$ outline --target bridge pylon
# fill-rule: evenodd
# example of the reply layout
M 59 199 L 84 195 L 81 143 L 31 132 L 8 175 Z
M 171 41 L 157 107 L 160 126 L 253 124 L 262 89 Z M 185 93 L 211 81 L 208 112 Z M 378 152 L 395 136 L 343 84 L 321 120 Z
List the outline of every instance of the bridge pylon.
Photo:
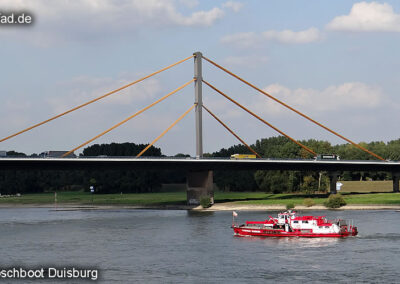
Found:
M 203 170 L 199 171 L 191 171 L 187 172 L 187 203 L 190 205 L 199 205 L 202 198 L 210 198 L 211 204 L 213 204 L 214 195 L 213 190 L 213 171 L 207 170 Z M 194 60 L 195 98 L 195 117 L 196 139 L 196 159 L 200 159 L 203 158 L 203 146 L 202 123 L 202 110 L 203 106 L 202 95 L 202 60 L 203 56 L 201 52 L 193 52 Z
M 202 107 L 203 109 L 202 94 L 202 53 L 200 52 L 193 53 L 194 57 L 194 72 L 195 86 L 194 84 L 195 90 L 195 105 L 196 103 L 195 112 L 195 116 L 196 138 L 196 158 L 198 159 L 203 157 L 203 152 L 202 129 Z

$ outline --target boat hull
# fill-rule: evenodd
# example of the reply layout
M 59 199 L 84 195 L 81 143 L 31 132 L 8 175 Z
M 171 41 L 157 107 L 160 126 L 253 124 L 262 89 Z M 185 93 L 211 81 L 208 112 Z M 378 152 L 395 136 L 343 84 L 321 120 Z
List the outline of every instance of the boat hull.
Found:
M 248 236 L 271 237 L 295 237 L 318 238 L 324 237 L 329 238 L 341 238 L 346 237 L 353 236 L 357 235 L 357 231 L 347 232 L 347 231 L 339 233 L 315 233 L 311 232 L 297 231 L 287 232 L 283 230 L 255 228 L 237 227 L 233 227 L 235 236 Z

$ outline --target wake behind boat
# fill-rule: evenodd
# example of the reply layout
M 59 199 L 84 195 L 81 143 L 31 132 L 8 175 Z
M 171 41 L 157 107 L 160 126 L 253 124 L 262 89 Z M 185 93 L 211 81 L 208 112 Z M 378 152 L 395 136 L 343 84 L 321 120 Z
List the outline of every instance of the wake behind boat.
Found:
M 279 213 L 277 218 L 269 217 L 269 219 L 264 221 L 246 221 L 246 223 L 238 226 L 234 221 L 232 226 L 235 236 L 251 236 L 274 237 L 333 237 L 338 238 L 352 236 L 356 236 L 358 232 L 356 227 L 348 221 L 340 219 L 332 220 L 328 220 L 323 216 L 298 216 L 296 212 L 291 210 L 281 213 Z M 237 216 L 237 212 L 233 212 L 233 219 Z

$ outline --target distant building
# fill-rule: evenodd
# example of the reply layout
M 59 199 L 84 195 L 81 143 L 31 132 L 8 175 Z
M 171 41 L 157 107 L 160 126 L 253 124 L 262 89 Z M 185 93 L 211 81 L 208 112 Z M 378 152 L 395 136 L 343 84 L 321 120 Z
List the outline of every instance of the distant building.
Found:
M 60 158 L 69 151 L 46 151 L 41 154 L 41 156 L 47 158 Z M 72 158 L 76 157 L 76 156 L 73 152 L 67 156 L 65 157 Z
M 6 157 L 7 156 L 7 152 L 5 151 L 0 151 L 0 157 Z

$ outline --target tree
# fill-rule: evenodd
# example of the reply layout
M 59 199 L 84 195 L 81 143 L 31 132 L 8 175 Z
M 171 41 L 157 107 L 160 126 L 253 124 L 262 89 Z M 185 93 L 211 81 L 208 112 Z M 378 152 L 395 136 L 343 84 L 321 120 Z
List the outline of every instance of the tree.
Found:
M 154 170 L 92 170 L 86 178 L 88 180 L 94 179 L 96 182 L 96 193 L 117 193 L 121 192 L 125 193 L 132 192 L 138 193 L 145 192 L 152 192 L 161 187 L 162 177 L 158 171 Z M 83 150 L 83 156 L 135 156 L 141 152 L 147 145 L 143 144 L 127 143 L 96 144 L 88 147 Z M 147 156 L 155 156 L 159 157 L 162 155 L 161 150 L 162 149 L 151 146 L 146 153 Z
M 214 172 L 214 181 L 220 190 L 227 191 L 252 191 L 259 190 L 257 186 L 254 179 L 254 171 L 229 171 L 219 170 Z M 223 148 L 219 151 L 211 154 L 207 154 L 204 156 L 223 158 L 230 158 L 234 154 L 253 154 L 246 146 L 242 145 L 235 145 L 227 149 Z
M 293 176 L 290 176 L 289 172 L 285 171 L 257 171 L 254 176 L 256 182 L 261 191 L 276 193 L 280 193 L 287 192 L 291 190 L 293 186 Z

